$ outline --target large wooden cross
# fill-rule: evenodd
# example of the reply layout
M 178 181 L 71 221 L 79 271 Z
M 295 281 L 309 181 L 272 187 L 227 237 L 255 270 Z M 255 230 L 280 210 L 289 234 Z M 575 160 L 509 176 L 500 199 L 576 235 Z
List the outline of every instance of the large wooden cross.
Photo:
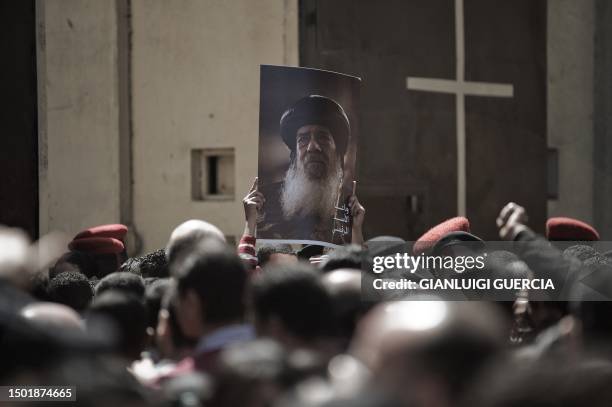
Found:
M 457 214 L 464 217 L 466 213 L 466 142 L 465 119 L 465 96 L 513 97 L 513 85 L 496 83 L 466 81 L 464 78 L 465 70 L 464 13 L 463 0 L 455 0 L 455 32 L 456 54 L 456 76 L 455 80 L 414 77 L 407 77 L 407 90 L 449 93 L 456 94 L 456 121 L 457 143 Z

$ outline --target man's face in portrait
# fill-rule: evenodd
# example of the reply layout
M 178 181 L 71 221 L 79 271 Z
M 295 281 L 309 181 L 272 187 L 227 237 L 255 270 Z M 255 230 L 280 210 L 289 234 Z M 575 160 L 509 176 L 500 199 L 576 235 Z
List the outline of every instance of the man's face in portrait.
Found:
M 336 147 L 333 136 L 328 128 L 324 126 L 311 124 L 303 126 L 298 129 L 296 137 L 297 164 L 304 172 L 309 179 L 314 180 L 319 180 L 324 178 L 329 175 L 330 171 L 335 168 L 337 159 L 336 152 Z
M 336 144 L 333 135 L 328 127 L 314 124 L 300 126 L 296 132 L 296 149 L 292 161 L 284 179 L 284 184 L 281 197 L 282 211 L 287 218 L 296 215 L 313 215 L 321 219 L 329 219 L 333 216 L 335 202 L 337 198 L 338 187 L 342 176 L 341 158 L 338 157 Z

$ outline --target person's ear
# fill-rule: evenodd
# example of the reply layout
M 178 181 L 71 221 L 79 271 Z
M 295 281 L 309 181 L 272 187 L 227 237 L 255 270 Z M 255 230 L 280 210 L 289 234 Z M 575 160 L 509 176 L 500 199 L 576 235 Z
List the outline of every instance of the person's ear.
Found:
M 169 312 L 164 309 L 160 309 L 158 318 L 158 322 L 156 330 L 156 338 L 155 343 L 157 347 L 162 358 L 171 357 L 169 356 L 174 355 L 174 345 L 172 342 L 172 329 L 169 322 Z
M 169 326 L 168 321 L 169 315 L 168 311 L 164 309 L 160 309 L 158 315 L 158 321 L 157 326 L 155 332 L 156 336 L 160 337 L 164 337 L 168 332 Z
M 196 340 L 202 334 L 205 317 L 202 305 L 200 299 L 195 290 L 187 289 L 183 295 L 179 295 L 178 304 L 179 310 L 178 315 L 179 325 L 185 336 Z
M 186 306 L 195 313 L 201 314 L 203 309 L 201 301 L 199 297 L 193 289 L 188 289 L 185 296 Z M 204 321 L 204 315 L 199 315 L 201 316 L 200 320 Z

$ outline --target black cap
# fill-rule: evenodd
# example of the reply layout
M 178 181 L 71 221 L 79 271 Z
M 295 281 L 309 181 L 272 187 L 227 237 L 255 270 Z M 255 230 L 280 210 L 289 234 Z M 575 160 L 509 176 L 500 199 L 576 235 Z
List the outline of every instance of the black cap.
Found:
M 298 259 L 308 260 L 312 257 L 322 255 L 324 251 L 324 246 L 316 245 L 312 244 L 314 245 L 307 245 L 305 246 L 297 252 Z
M 336 150 L 339 156 L 343 156 L 346 152 L 349 136 L 350 138 L 350 124 L 347 116 L 343 108 L 334 100 L 325 96 L 315 95 L 310 95 L 297 101 L 288 109 L 283 114 L 280 120 L 280 133 L 283 140 L 292 152 L 295 152 L 296 146 L 297 130 L 304 125 L 319 125 L 327 127 L 330 131 L 334 139 L 336 146 Z
M 463 231 L 455 231 L 444 235 L 432 248 L 430 253 L 435 254 L 441 253 L 443 249 L 451 246 L 460 245 L 464 246 L 474 251 L 479 251 L 485 249 L 485 244 L 483 240 L 476 236 L 470 233 Z

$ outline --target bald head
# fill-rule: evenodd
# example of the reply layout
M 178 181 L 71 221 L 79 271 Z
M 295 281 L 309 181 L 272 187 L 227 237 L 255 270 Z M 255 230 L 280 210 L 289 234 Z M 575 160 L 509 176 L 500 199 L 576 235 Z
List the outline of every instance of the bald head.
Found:
M 352 351 L 374 370 L 384 366 L 384 359 L 394 352 L 406 352 L 410 351 L 419 352 L 421 347 L 441 339 L 453 341 L 453 336 L 461 335 L 498 344 L 505 336 L 504 326 L 496 309 L 488 304 L 480 302 L 450 302 L 429 300 L 399 301 L 382 303 L 373 309 L 364 319 L 358 330 L 356 338 L 352 345 Z
M 28 258 L 30 254 L 30 242 L 28 237 L 22 230 L 15 228 L 9 228 L 0 225 L 0 278 L 10 281 L 19 286 L 24 286 L 27 279 L 28 271 Z
M 321 278 L 323 285 L 330 296 L 332 303 L 335 321 L 335 334 L 342 341 L 340 344 L 344 351 L 353 336 L 357 324 L 362 317 L 371 307 L 371 303 L 362 300 L 361 285 L 361 271 L 354 269 L 337 269 L 323 275 Z
M 166 248 L 166 257 L 169 263 L 176 259 L 179 253 L 183 250 L 195 247 L 198 243 L 209 240 L 225 244 L 226 240 L 222 231 L 218 228 L 210 223 L 200 220 L 191 219 L 182 223 L 174 229 L 171 235 Z
M 39 302 L 28 305 L 21 310 L 21 315 L 26 319 L 39 326 L 52 328 L 63 329 L 84 330 L 84 325 L 78 313 L 71 308 L 61 304 L 49 302 Z
M 323 275 L 321 279 L 325 287 L 333 294 L 339 292 L 352 292 L 361 295 L 361 271 L 356 269 L 343 268 L 334 270 Z
M 391 393 L 415 405 L 445 405 L 459 395 L 483 366 L 496 355 L 503 345 L 507 329 L 496 309 L 489 304 L 478 302 L 451 302 L 424 300 L 420 301 L 398 301 L 380 304 L 367 315 L 359 326 L 355 339 L 351 345 L 351 351 L 371 369 L 375 381 Z

